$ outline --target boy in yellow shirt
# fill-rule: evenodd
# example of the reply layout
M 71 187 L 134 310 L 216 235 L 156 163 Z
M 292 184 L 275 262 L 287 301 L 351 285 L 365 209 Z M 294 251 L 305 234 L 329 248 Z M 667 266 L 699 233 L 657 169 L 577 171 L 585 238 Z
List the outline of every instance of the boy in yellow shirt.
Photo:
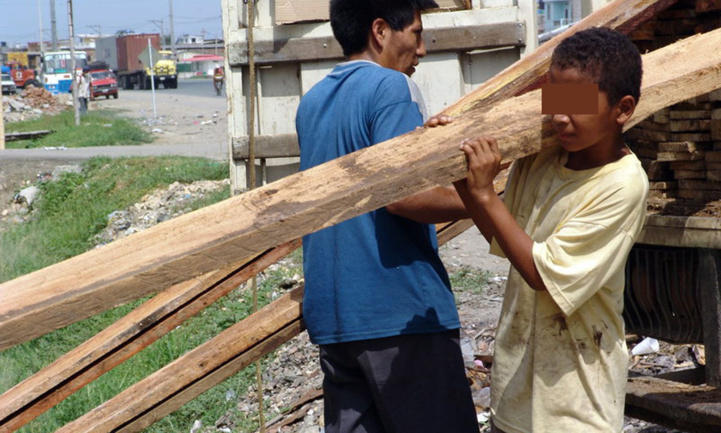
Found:
M 492 181 L 500 169 L 501 154 L 493 138 L 466 140 L 460 147 L 468 159 L 468 178 L 455 184 L 467 208 L 485 237 L 492 242 L 492 253 L 502 251 L 512 264 L 496 337 L 495 358 L 492 371 L 491 408 L 494 431 L 505 433 L 567 433 L 620 432 L 622 428 L 628 359 L 623 319 L 624 262 L 643 226 L 649 183 L 638 159 L 622 141 L 622 128 L 632 115 L 639 99 L 642 68 L 639 52 L 626 36 L 611 30 L 596 28 L 577 33 L 564 41 L 554 51 L 550 71 L 550 89 L 565 91 L 579 85 L 598 85 L 595 113 L 580 114 L 572 107 L 563 114 L 553 114 L 551 119 L 561 144 L 514 162 L 503 201 L 494 193 Z

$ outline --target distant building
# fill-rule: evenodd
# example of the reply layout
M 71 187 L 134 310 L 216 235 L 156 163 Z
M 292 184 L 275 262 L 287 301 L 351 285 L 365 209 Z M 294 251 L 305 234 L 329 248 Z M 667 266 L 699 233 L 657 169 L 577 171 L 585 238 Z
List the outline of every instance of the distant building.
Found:
M 181 45 L 185 45 L 204 44 L 204 37 L 198 35 L 194 35 L 186 34 L 176 40 L 176 44 Z
M 562 26 L 572 23 L 572 16 L 570 2 L 569 0 L 539 0 L 539 32 L 544 33 L 549 32 Z

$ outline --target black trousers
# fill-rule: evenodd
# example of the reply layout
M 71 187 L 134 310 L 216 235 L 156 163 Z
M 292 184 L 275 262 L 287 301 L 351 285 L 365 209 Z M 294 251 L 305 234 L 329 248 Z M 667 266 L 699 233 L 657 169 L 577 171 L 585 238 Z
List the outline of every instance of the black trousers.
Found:
M 468 380 L 466 376 L 459 341 L 459 330 L 438 333 L 409 335 L 320 346 L 321 367 L 324 373 L 325 433 L 478 433 L 479 429 Z

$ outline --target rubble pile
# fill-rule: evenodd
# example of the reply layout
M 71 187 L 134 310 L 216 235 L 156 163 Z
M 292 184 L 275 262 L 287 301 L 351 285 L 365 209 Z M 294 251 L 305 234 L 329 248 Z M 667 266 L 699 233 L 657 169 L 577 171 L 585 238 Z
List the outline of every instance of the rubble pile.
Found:
M 176 182 L 166 188 L 147 195 L 140 201 L 127 209 L 115 211 L 107 216 L 108 224 L 106 228 L 96 236 L 96 243 L 100 246 L 143 230 L 159 223 L 189 212 L 192 210 L 190 206 L 195 200 L 200 199 L 222 188 L 229 188 L 229 179 L 219 181 L 197 181 L 191 184 L 183 184 Z
M 72 102 L 69 95 L 54 95 L 42 88 L 34 87 L 29 87 L 20 94 L 7 96 L 3 96 L 2 100 L 3 114 L 4 121 L 7 123 L 36 119 L 46 114 L 51 115 L 57 114 L 71 106 Z

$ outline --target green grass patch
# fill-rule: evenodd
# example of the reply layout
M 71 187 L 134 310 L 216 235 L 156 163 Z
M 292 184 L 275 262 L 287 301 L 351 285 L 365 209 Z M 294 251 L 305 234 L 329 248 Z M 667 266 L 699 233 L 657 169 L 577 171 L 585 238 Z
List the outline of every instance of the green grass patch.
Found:
M 448 274 L 454 291 L 469 291 L 476 294 L 481 294 L 483 290 L 488 284 L 489 279 L 492 277 L 492 273 L 482 270 L 471 268 L 462 267 Z
M 6 132 L 25 132 L 45 130 L 56 131 L 39 139 L 16 141 L 6 143 L 6 148 L 69 147 L 81 147 L 127 145 L 137 145 L 152 142 L 152 135 L 141 128 L 131 119 L 123 118 L 112 112 L 106 110 L 90 112 L 81 117 L 80 126 L 75 125 L 74 111 L 67 110 L 59 114 L 51 116 L 47 115 L 37 119 L 6 124 Z
M 85 164 L 81 174 L 64 174 L 58 181 L 42 184 L 42 197 L 34 205 L 33 216 L 27 223 L 6 227 L 0 234 L 0 281 L 5 281 L 81 253 L 94 246 L 94 235 L 105 227 L 108 214 L 136 203 L 147 193 L 176 181 L 188 183 L 197 180 L 218 180 L 227 178 L 227 165 L 197 158 L 161 157 L 155 158 L 92 159 Z M 129 360 L 82 389 L 20 430 L 24 432 L 44 432 L 53 431 L 93 409 L 128 387 L 198 346 L 249 315 L 253 306 L 252 295 L 248 289 L 240 287 Z M 139 301 L 108 311 L 0 353 L 0 394 L 38 371 L 119 319 L 146 300 Z M 250 366 L 145 430 L 154 433 L 168 433 L 189 430 L 195 420 L 201 420 L 204 426 L 211 426 L 222 416 L 228 414 L 239 428 L 234 431 L 249 432 L 258 429 L 257 415 L 237 411 L 238 400 L 255 380 L 255 367 Z M 260 274 L 258 301 L 260 308 L 278 297 L 280 283 L 303 271 L 300 251 L 292 254 L 283 267 Z M 227 191 L 219 191 L 193 203 L 192 208 L 204 207 L 228 197 Z
M 10 226 L 0 233 L 0 282 L 6 281 L 82 253 L 94 246 L 94 236 L 104 229 L 107 223 L 107 215 L 114 211 L 123 209 L 139 201 L 147 193 L 176 181 L 188 183 L 198 180 L 219 180 L 227 178 L 227 165 L 199 158 L 171 157 L 151 157 L 147 158 L 96 158 L 87 162 L 81 174 L 66 173 L 56 181 L 40 184 L 42 195 L 33 205 L 33 216 L 29 222 Z M 219 200 L 225 197 L 221 194 L 210 198 Z

